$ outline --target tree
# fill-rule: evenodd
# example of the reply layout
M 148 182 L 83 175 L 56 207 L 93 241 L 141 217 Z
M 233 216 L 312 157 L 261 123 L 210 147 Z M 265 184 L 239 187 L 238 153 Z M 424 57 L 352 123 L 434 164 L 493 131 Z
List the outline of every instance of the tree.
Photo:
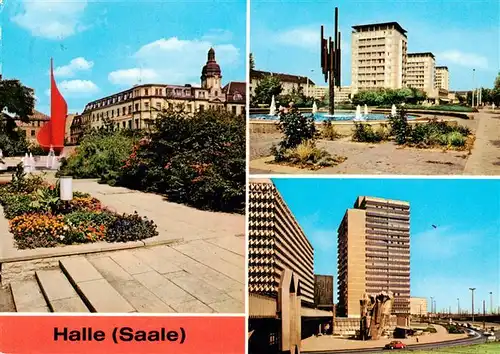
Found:
M 494 87 L 492 91 L 491 92 L 491 100 L 493 104 L 494 102 L 496 106 L 500 106 L 500 71 L 497 75 L 497 76 L 494 83 Z
M 255 102 L 263 104 L 271 104 L 272 96 L 276 97 L 281 94 L 282 90 L 282 86 L 281 82 L 277 76 L 268 75 L 261 79 L 257 85 L 255 89 Z
M 6 156 L 10 156 L 25 153 L 29 145 L 23 132 L 16 129 L 16 121 L 28 122 L 34 108 L 34 91 L 30 88 L 24 86 L 17 80 L 0 80 L 0 148 Z M 4 114 L 4 110 L 9 112 Z
M 255 63 L 253 55 L 253 53 L 250 53 L 249 58 L 249 63 L 250 69 L 251 71 L 255 69 Z

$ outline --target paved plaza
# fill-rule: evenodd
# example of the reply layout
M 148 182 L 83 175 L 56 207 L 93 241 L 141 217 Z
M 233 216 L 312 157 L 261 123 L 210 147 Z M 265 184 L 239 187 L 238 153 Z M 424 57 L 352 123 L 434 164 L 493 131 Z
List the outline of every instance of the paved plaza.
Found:
M 273 159 L 270 155 L 270 149 L 273 144 L 277 144 L 281 138 L 281 134 L 252 134 L 250 138 L 250 173 L 257 174 L 269 173 L 286 174 L 391 174 L 418 175 L 500 175 L 500 113 L 496 114 L 486 113 L 476 113 L 474 121 L 460 120 L 459 124 L 468 126 L 476 135 L 476 140 L 470 155 L 468 151 L 460 151 L 433 149 L 402 148 L 391 142 L 385 142 L 377 144 L 360 143 L 352 142 L 349 137 L 333 141 L 320 140 L 317 145 L 333 155 L 346 156 L 347 160 L 336 166 L 324 168 L 314 171 L 267 163 Z
M 12 235 L 7 232 L 8 222 L 2 217 L 0 236 L 3 245 L 10 247 L 2 253 L 0 301 L 0 311 L 41 312 L 136 312 L 163 313 L 173 312 L 190 313 L 244 313 L 245 256 L 244 215 L 203 211 L 165 201 L 162 196 L 103 185 L 91 180 L 78 180 L 73 183 L 75 190 L 89 193 L 100 200 L 106 206 L 119 213 L 137 213 L 155 221 L 158 226 L 159 235 L 151 239 L 129 243 L 102 243 L 30 250 L 17 250 L 12 243 Z

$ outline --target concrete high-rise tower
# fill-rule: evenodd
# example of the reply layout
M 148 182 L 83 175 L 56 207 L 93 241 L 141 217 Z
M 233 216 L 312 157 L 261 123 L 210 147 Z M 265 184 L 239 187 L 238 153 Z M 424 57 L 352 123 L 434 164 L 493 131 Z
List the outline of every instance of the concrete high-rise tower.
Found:
M 395 297 L 392 309 L 392 314 L 397 316 L 398 325 L 408 325 L 410 310 L 410 207 L 408 202 L 361 196 L 356 201 L 353 208 L 347 210 L 338 229 L 338 305 L 337 315 L 343 317 L 360 317 L 360 300 L 364 293 L 375 294 L 384 291 L 392 291 Z

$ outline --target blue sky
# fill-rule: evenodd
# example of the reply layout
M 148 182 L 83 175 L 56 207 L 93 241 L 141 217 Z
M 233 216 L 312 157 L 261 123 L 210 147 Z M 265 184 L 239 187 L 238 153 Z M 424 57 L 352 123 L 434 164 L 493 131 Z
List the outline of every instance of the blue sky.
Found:
M 482 308 L 482 300 L 486 300 L 486 304 L 489 309 L 489 291 L 493 292 L 494 306 L 500 306 L 500 180 L 429 179 L 272 179 L 314 248 L 315 273 L 333 275 L 337 291 L 337 229 L 347 208 L 351 208 L 357 197 L 362 195 L 408 201 L 410 208 L 411 296 L 435 298 L 438 310 L 451 308 L 456 311 L 458 298 L 463 309 L 471 309 L 471 296 L 468 287 L 476 287 L 475 308 Z
M 332 35 L 334 6 L 339 7 L 339 24 L 343 42 L 342 69 L 342 85 L 350 85 L 351 77 L 351 33 L 353 25 L 380 22 L 397 22 L 408 31 L 408 52 L 433 52 L 436 57 L 436 64 L 448 66 L 450 73 L 450 90 L 466 90 L 472 87 L 472 69 L 476 68 L 475 81 L 477 86 L 492 87 L 499 68 L 499 32 L 500 4 L 497 0 L 481 1 L 449 1 L 445 0 L 435 1 L 422 0 L 374 1 L 367 0 L 361 1 L 344 0 L 332 1 L 283 1 L 251 0 L 251 51 L 254 55 L 257 69 L 289 73 L 300 75 L 309 75 L 317 85 L 325 85 L 319 62 L 319 47 L 320 25 L 324 24 L 327 35 Z
M 246 66 L 246 1 L 240 0 L 210 1 L 206 0 L 190 1 L 155 1 L 123 0 L 118 1 L 62 0 L 49 1 L 41 0 L 6 1 L 1 15 L 3 24 L 2 62 L 4 78 L 18 78 L 26 85 L 35 89 L 37 100 L 37 109 L 49 114 L 49 97 L 47 93 L 50 83 L 48 74 L 51 56 L 53 57 L 58 85 L 67 101 L 69 112 L 80 112 L 89 101 L 126 89 L 137 83 L 199 84 L 202 67 L 206 61 L 207 52 L 211 45 L 215 47 L 217 59 L 222 68 L 223 84 L 229 81 L 244 81 Z

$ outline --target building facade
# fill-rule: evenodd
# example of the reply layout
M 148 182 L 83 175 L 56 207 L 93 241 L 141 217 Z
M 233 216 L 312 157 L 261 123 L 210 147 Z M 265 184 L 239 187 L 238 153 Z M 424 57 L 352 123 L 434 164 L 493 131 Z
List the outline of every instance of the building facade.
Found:
M 382 291 L 392 291 L 395 297 L 392 309 L 392 314 L 402 319 L 404 324 L 410 313 L 410 207 L 408 202 L 361 196 L 357 198 L 353 208 L 347 210 L 338 229 L 338 298 L 337 315 L 356 318 L 360 316 L 360 300 L 364 294 L 376 294 Z
M 239 115 L 245 115 L 246 90 L 244 82 L 231 82 L 222 88 L 222 75 L 220 67 L 215 58 L 215 52 L 212 47 L 208 53 L 207 63 L 202 70 L 200 87 L 189 85 L 148 84 L 138 85 L 123 91 L 88 103 L 81 115 L 84 128 L 99 128 L 108 123 L 120 128 L 137 129 L 147 129 L 151 127 L 155 119 L 164 111 L 170 109 L 181 110 L 189 114 L 208 109 L 226 110 Z
M 426 93 L 429 98 L 437 97 L 437 94 L 435 90 L 435 56 L 429 52 L 425 52 L 421 53 L 408 53 L 407 59 L 406 82 L 408 87 L 412 87 L 420 90 Z
M 335 94 L 334 101 L 336 104 L 341 103 L 350 102 L 351 98 L 351 86 L 342 86 L 340 87 L 335 87 Z M 329 90 L 328 86 L 313 86 L 310 90 L 310 96 L 311 96 L 318 100 L 322 100 L 329 97 Z
M 427 316 L 428 313 L 427 308 L 427 300 L 426 298 L 418 297 L 411 297 L 410 300 L 410 314 L 414 316 Z
M 313 89 L 315 84 L 309 77 L 287 74 L 255 70 L 250 70 L 250 94 L 253 95 L 255 94 L 255 89 L 258 85 L 261 80 L 265 77 L 270 76 L 278 77 L 281 83 L 282 87 L 282 94 L 289 94 L 293 92 L 301 92 L 308 96 L 313 96 Z
M 37 136 L 42 126 L 50 120 L 49 116 L 43 113 L 33 109 L 33 113 L 29 117 L 29 121 L 27 122 L 16 121 L 17 126 L 18 130 L 24 132 L 28 141 L 32 144 L 38 145 Z
M 370 90 L 382 88 L 400 89 L 406 86 L 407 42 L 406 31 L 396 22 L 388 22 L 353 26 L 352 39 L 351 67 L 352 75 L 351 83 L 352 87 L 352 95 L 362 90 Z
M 249 256 L 248 279 L 249 293 L 262 295 L 273 298 L 277 298 L 280 278 L 285 269 L 291 270 L 300 280 L 301 303 L 314 306 L 314 293 L 313 248 L 273 183 L 269 180 L 252 180 L 249 185 Z
M 435 77 L 435 88 L 438 89 L 443 89 L 449 91 L 449 74 L 448 67 L 446 66 L 436 66 Z

